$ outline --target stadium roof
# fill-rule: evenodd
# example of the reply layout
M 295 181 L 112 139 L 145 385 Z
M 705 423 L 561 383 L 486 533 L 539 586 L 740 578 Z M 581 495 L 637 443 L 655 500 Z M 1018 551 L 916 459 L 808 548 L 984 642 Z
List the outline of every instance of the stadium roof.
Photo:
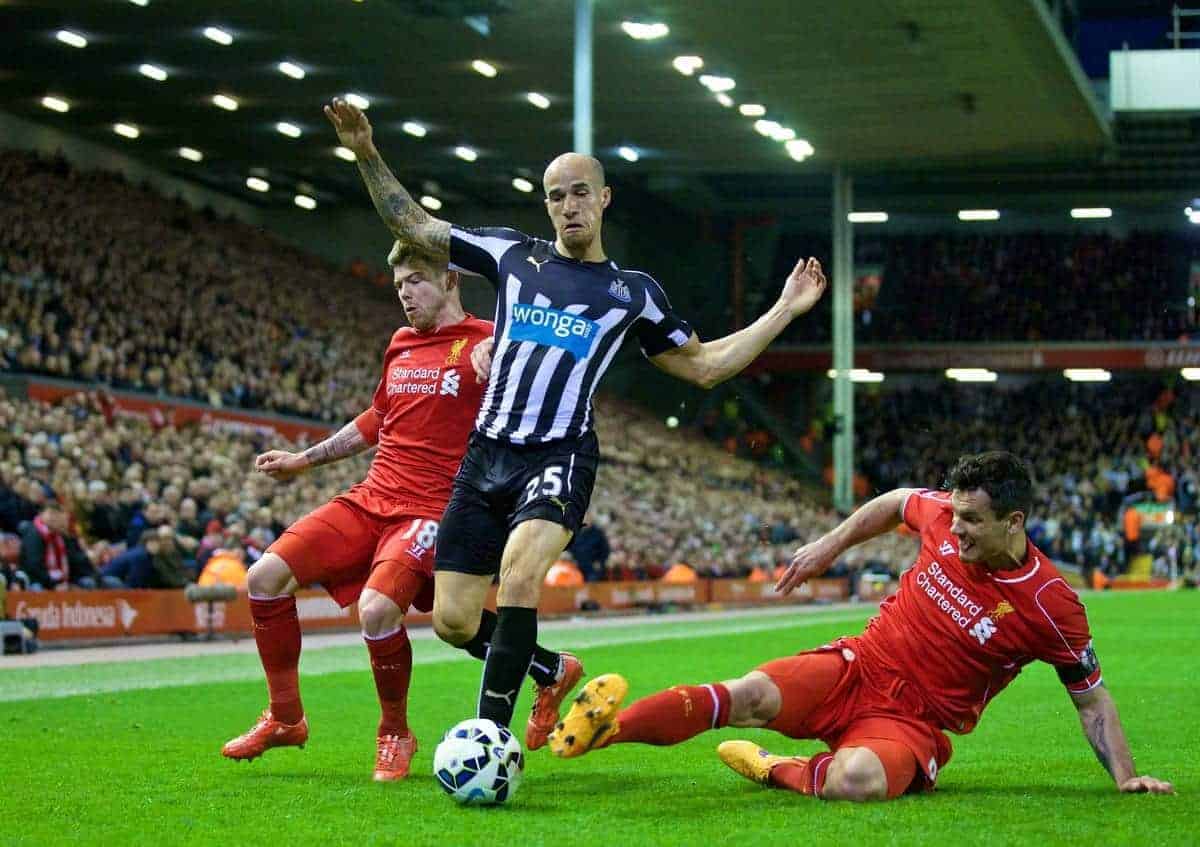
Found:
M 173 3 L 162 0 L 90 0 L 68 4 L 19 0 L 0 5 L 0 109 L 122 150 L 154 166 L 258 203 L 289 202 L 300 185 L 326 201 L 364 203 L 354 167 L 334 157 L 335 139 L 319 110 L 327 99 L 350 91 L 364 95 L 384 153 L 407 181 L 433 180 L 438 193 L 485 205 L 514 202 L 513 176 L 538 178 L 545 161 L 571 144 L 572 3 L 561 0 L 292 0 Z M 730 211 L 747 206 L 747 194 L 781 201 L 813 194 L 837 161 L 868 177 L 900 166 L 909 173 L 1029 173 L 1028 162 L 1062 171 L 1062 163 L 1095 162 L 1111 144 L 1109 123 L 1042 0 L 845 0 L 827 5 L 765 0 L 732 5 L 715 0 L 606 1 L 595 5 L 595 146 L 617 179 L 638 180 L 660 195 Z M 697 80 L 702 73 L 730 77 L 734 104 L 761 104 L 766 115 L 811 144 L 816 153 L 804 162 L 791 161 L 782 143 L 754 132 L 754 118 L 725 107 Z M 621 30 L 625 20 L 666 23 L 671 33 L 660 40 L 638 41 Z M 701 55 L 705 66 L 688 78 L 671 66 L 676 55 Z M 67 113 L 48 112 L 40 101 L 49 94 L 69 102 Z M 245 186 L 252 174 L 271 181 L 272 191 L 259 195 Z M 233 38 L 227 46 L 204 37 L 205 27 L 219 27 Z M 64 28 L 88 40 L 82 49 L 55 39 Z M 627 164 L 614 153 L 623 144 L 638 150 L 641 161 Z M 459 145 L 476 149 L 479 159 L 469 164 L 453 155 Z M 236 112 L 214 106 L 217 93 L 237 99 Z M 542 92 L 551 102 L 545 110 L 530 104 L 527 92 Z M 137 127 L 136 140 L 113 133 L 118 121 Z M 489 79 L 471 68 L 479 58 L 499 71 Z M 419 122 L 428 132 L 420 138 L 404 133 L 404 122 Z M 138 69 L 147 62 L 167 73 L 159 82 Z M 305 71 L 301 80 L 280 71 L 285 60 Z M 200 163 L 179 157 L 181 146 L 201 152 Z

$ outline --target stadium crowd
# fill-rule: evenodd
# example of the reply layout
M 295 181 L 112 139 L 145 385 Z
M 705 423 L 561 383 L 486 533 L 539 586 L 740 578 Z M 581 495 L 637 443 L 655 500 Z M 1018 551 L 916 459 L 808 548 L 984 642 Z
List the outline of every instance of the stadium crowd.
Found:
M 860 279 L 855 293 L 856 337 L 864 343 L 921 343 L 1172 340 L 1200 332 L 1200 304 L 1188 304 L 1189 263 L 1200 258 L 1200 242 L 1170 233 L 1134 231 L 1122 236 L 1098 231 L 1072 233 L 1033 231 L 1001 235 L 950 232 L 863 238 L 855 248 Z M 814 318 L 792 328 L 787 338 L 794 343 L 826 342 L 831 338 L 831 304 L 828 299 L 814 311 Z M 774 265 L 777 276 L 798 251 L 821 239 L 783 239 Z
M 0 533 L 7 533 L 5 572 L 9 584 L 152 587 L 178 587 L 194 579 L 214 555 L 228 556 L 245 565 L 252 563 L 290 522 L 365 476 L 367 455 L 324 467 L 284 485 L 250 471 L 254 455 L 268 447 L 299 448 L 274 433 L 214 422 L 175 428 L 161 418 L 118 414 L 102 392 L 74 395 L 55 405 L 26 400 L 0 400 Z M 837 517 L 785 476 L 727 456 L 700 438 L 685 437 L 642 412 L 605 400 L 600 433 L 605 450 L 589 525 L 572 550 L 586 579 L 659 579 L 673 564 L 686 564 L 700 576 L 768 578 L 798 544 L 832 526 Z M 895 536 L 855 550 L 843 565 L 854 571 L 868 564 L 887 571 L 911 553 L 912 540 Z M 56 538 L 62 538 L 66 567 L 55 557 Z
M 360 457 L 317 470 L 288 485 L 277 485 L 264 475 L 250 473 L 255 452 L 278 439 L 265 433 L 213 423 L 176 429 L 159 418 L 117 415 L 101 393 L 74 395 L 55 405 L 25 400 L 0 399 L 0 532 L 9 534 L 4 559 L 9 583 L 17 582 L 16 571 L 24 571 L 23 581 L 51 589 L 67 582 L 85 587 L 122 584 L 132 587 L 180 587 L 195 576 L 218 552 L 246 564 L 253 562 L 287 524 L 363 476 L 367 462 Z M 55 567 L 54 535 L 63 540 L 69 567 Z M 50 538 L 38 524 L 51 528 Z
M 113 387 L 195 399 L 212 405 L 261 409 L 333 422 L 347 419 L 361 410 L 362 385 L 371 384 L 397 315 L 390 289 L 376 287 L 245 224 L 222 220 L 103 172 L 78 171 L 62 159 L 44 159 L 26 153 L 0 152 L 0 369 L 103 383 Z
M 1057 559 L 1113 575 L 1126 571 L 1134 555 L 1150 553 L 1157 575 L 1168 573 L 1173 560 L 1179 572 L 1194 573 L 1200 548 L 1200 469 L 1200 391 L 1190 382 L 1168 389 L 1156 380 L 1130 378 L 1102 385 L 1067 383 L 1058 378 L 1033 380 L 1009 390 L 943 383 L 934 388 L 860 394 L 856 407 L 857 439 L 862 469 L 878 488 L 934 484 L 961 453 L 1006 448 L 1030 460 L 1037 486 L 1029 534 L 1042 549 Z M 1167 529 L 1151 530 L 1125 523 L 1123 506 L 1140 501 L 1169 504 L 1174 523 Z

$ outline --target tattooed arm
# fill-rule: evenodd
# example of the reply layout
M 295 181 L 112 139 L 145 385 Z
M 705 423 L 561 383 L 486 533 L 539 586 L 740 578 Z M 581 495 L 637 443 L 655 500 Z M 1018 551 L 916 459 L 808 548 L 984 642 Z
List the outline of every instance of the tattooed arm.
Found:
M 301 453 L 273 450 L 259 455 L 255 461 L 255 469 L 267 474 L 277 481 L 286 481 L 312 468 L 338 461 L 365 451 L 376 443 L 378 431 L 374 410 L 370 409 L 343 427 L 330 437 L 314 445 Z
M 450 224 L 428 214 L 399 182 L 388 167 L 373 144 L 371 125 L 362 111 L 340 99 L 336 99 L 323 110 L 335 129 L 342 144 L 354 152 L 359 170 L 379 216 L 398 240 L 416 245 L 438 263 L 449 263 Z
M 1085 693 L 1071 695 L 1079 714 L 1082 728 L 1099 762 L 1111 776 L 1121 792 L 1175 793 L 1171 784 L 1149 776 L 1137 776 L 1124 732 L 1113 700 L 1107 689 L 1102 684 Z

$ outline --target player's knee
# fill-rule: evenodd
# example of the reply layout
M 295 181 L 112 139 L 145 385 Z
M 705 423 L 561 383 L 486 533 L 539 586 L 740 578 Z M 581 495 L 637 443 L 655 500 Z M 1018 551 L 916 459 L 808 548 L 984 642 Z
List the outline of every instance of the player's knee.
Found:
M 358 609 L 361 629 L 364 635 L 374 637 L 386 634 L 399 628 L 403 622 L 403 611 L 393 602 L 379 593 L 360 599 Z
M 739 679 L 726 684 L 731 696 L 730 723 L 736 726 L 747 725 L 759 726 L 772 720 L 778 715 L 781 703 L 781 696 L 778 688 L 769 676 L 761 672 L 754 671 Z
M 473 617 L 463 608 L 444 605 L 437 605 L 434 610 L 433 625 L 435 632 L 441 640 L 455 646 L 460 646 L 470 641 L 478 630 L 480 619 L 479 612 L 475 613 Z
M 882 762 L 870 749 L 860 747 L 843 749 L 837 752 L 829 766 L 828 774 L 822 793 L 824 799 L 862 802 L 887 799 L 887 777 Z
M 274 597 L 292 593 L 289 589 L 293 587 L 293 575 L 287 563 L 276 554 L 266 553 L 247 570 L 247 589 L 250 594 L 257 597 Z
M 496 602 L 501 606 L 513 606 L 536 607 L 539 600 L 544 577 L 543 572 L 549 568 L 523 567 L 515 567 L 502 574 Z

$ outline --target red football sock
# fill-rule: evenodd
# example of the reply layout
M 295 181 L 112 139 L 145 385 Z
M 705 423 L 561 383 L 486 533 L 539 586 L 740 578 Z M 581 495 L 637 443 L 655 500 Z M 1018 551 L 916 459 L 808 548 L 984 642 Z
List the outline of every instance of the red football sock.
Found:
M 729 690 L 719 683 L 699 686 L 676 686 L 635 702 L 618 714 L 620 729 L 607 743 L 624 743 L 637 742 L 655 745 L 673 745 L 691 738 L 707 730 L 721 728 L 728 724 L 731 701 Z
M 299 690 L 298 667 L 301 650 L 301 634 L 294 596 L 249 600 L 256 644 L 266 675 L 272 716 L 283 723 L 294 724 L 302 720 L 304 716 Z
M 412 667 L 412 648 L 406 629 L 403 627 L 391 634 L 380 638 L 365 638 L 381 706 L 381 718 L 378 730 L 379 735 L 403 735 L 408 732 L 407 715 L 407 699 Z
M 772 768 L 770 774 L 770 781 L 772 785 L 805 794 L 819 797 L 823 789 L 833 755 L 831 752 L 824 752 L 813 756 L 806 762 L 784 762 Z

